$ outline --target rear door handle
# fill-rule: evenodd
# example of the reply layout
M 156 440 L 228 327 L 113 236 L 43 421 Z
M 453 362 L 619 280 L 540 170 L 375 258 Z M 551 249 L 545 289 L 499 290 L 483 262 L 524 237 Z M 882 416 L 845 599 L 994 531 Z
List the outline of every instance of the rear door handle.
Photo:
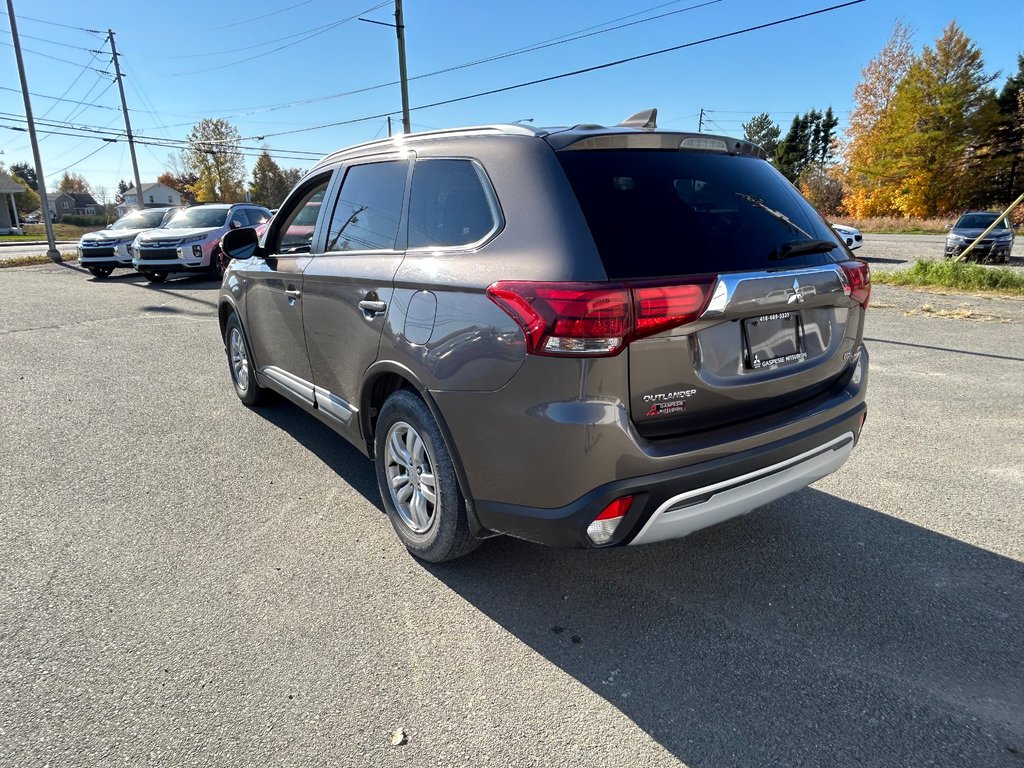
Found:
M 358 307 L 369 317 L 371 317 L 386 311 L 387 304 L 385 302 L 377 300 L 363 300 L 358 303 Z
M 285 293 L 288 296 L 292 298 L 298 298 L 302 295 L 300 290 L 291 289 L 293 290 L 286 290 Z

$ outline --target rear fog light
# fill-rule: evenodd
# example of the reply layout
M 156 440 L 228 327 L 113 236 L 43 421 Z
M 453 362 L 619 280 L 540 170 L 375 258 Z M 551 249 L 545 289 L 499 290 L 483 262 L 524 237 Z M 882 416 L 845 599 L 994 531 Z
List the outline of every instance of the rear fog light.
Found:
M 633 496 L 626 496 L 617 499 L 608 504 L 605 508 L 587 528 L 587 533 L 590 539 L 596 544 L 604 544 L 611 540 L 624 517 L 630 509 L 633 500 Z

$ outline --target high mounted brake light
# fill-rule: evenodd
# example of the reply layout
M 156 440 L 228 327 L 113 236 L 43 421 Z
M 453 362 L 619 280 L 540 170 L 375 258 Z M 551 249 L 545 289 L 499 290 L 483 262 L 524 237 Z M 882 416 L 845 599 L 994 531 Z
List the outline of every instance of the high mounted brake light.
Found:
M 694 321 L 705 309 L 716 277 L 701 276 L 678 282 L 651 281 L 592 283 L 555 283 L 516 281 L 502 281 L 492 284 L 487 291 L 488 297 L 520 324 L 525 334 L 528 354 L 574 356 L 612 356 L 621 351 L 631 340 L 648 336 Z

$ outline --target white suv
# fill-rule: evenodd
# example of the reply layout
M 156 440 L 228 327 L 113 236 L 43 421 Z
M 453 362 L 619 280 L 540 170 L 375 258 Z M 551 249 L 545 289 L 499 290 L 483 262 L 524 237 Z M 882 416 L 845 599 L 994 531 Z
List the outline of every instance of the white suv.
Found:
M 170 219 L 179 209 L 175 207 L 163 207 L 132 211 L 119 219 L 107 229 L 83 235 L 79 241 L 78 252 L 80 264 L 98 279 L 109 277 L 115 268 L 132 268 L 132 255 L 129 248 L 137 236 L 143 232 L 160 227 Z
M 132 247 L 132 265 L 151 282 L 163 282 L 170 273 L 181 272 L 212 271 L 221 277 L 226 263 L 220 248 L 221 237 L 232 229 L 252 227 L 261 232 L 271 217 L 270 211 L 264 207 L 248 204 L 203 204 L 180 210 L 162 229 L 139 234 Z

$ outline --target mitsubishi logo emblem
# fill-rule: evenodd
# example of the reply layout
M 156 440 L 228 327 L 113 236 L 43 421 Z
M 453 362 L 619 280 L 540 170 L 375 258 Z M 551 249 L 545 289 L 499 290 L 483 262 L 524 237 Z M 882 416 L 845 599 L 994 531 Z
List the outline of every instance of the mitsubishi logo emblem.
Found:
M 788 304 L 797 303 L 801 303 L 805 300 L 802 294 L 802 289 L 797 278 L 793 280 L 793 295 L 786 300 Z

